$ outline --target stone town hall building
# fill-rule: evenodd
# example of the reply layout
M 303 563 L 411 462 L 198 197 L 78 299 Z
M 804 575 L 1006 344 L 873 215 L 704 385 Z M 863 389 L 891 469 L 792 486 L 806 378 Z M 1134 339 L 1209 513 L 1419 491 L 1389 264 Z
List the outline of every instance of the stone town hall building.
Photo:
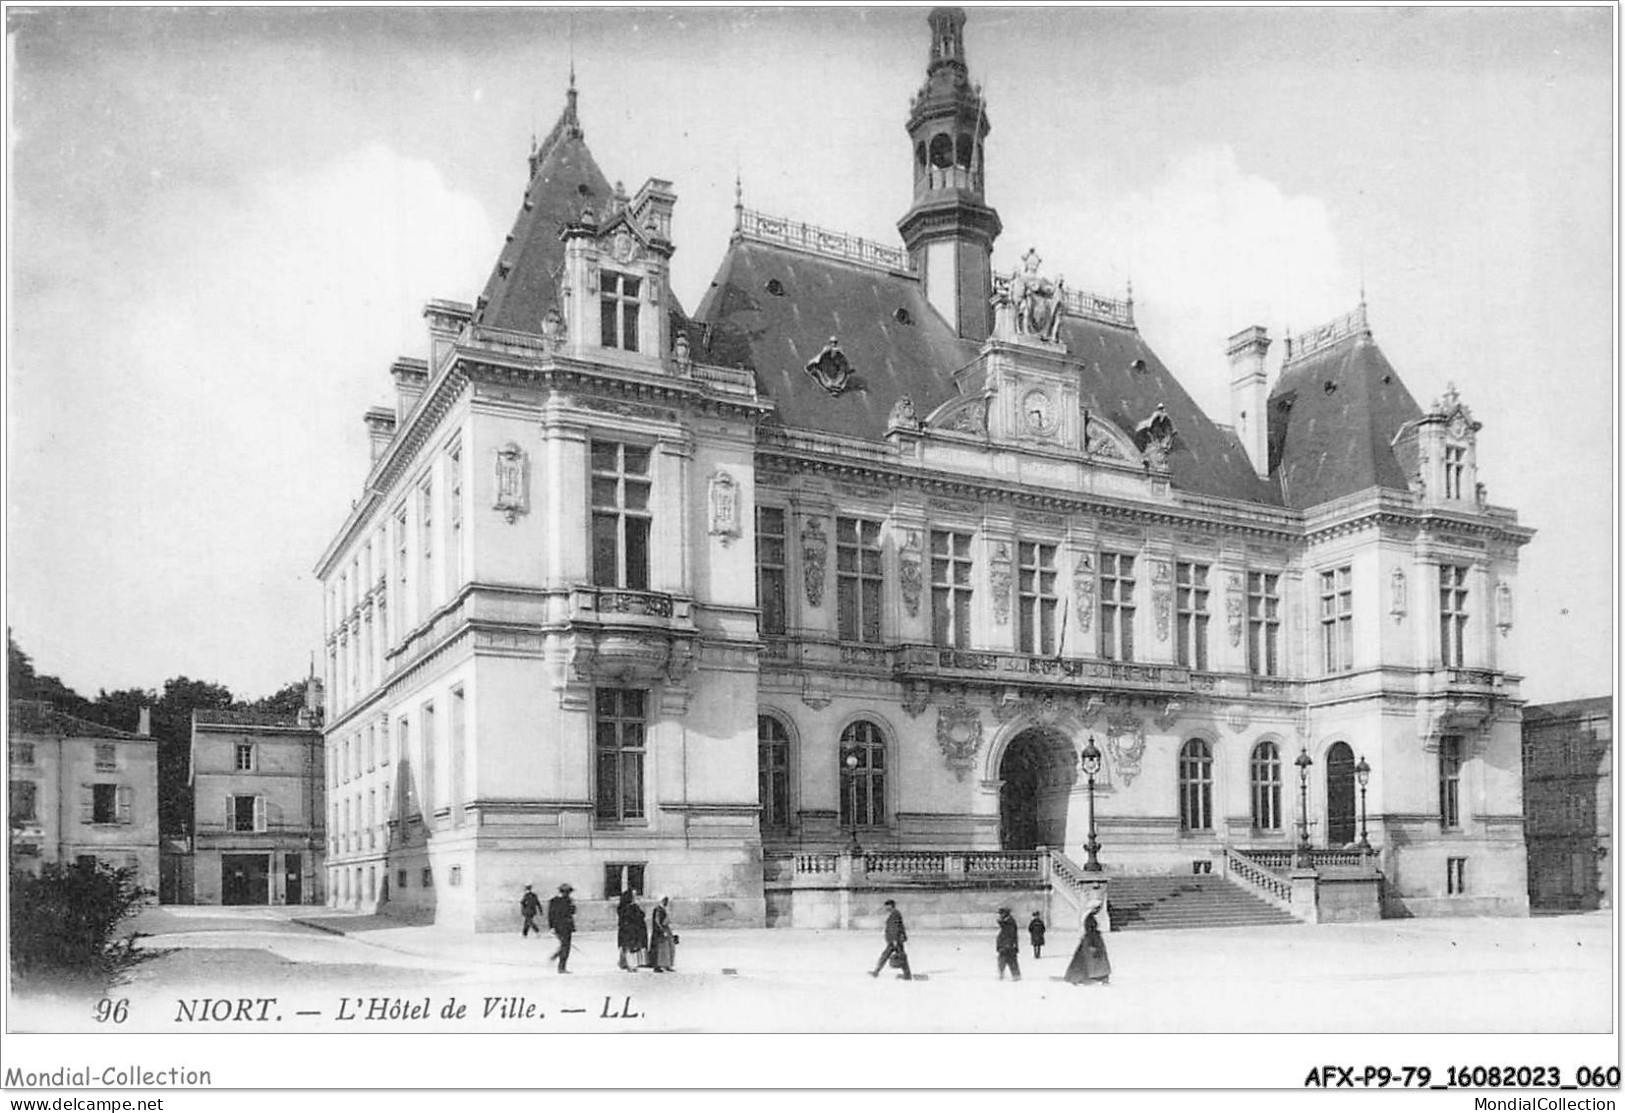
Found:
M 1265 330 L 1247 326 L 1230 338 L 1231 410 L 1222 424 L 1200 410 L 1135 325 L 1133 301 L 1068 289 L 1029 251 L 1009 274 L 991 266 L 1002 223 L 983 187 L 988 115 L 966 67 L 960 10 L 931 13 L 929 63 L 898 143 L 915 188 L 894 248 L 740 208 L 713 285 L 691 313 L 669 288 L 673 184 L 652 177 L 630 197 L 604 175 L 588 149 L 573 84 L 555 127 L 530 157 L 524 201 L 486 287 L 473 304 L 430 302 L 428 357 L 395 362 L 396 406 L 366 414 L 375 452 L 359 500 L 325 553 L 329 898 L 485 929 L 511 926 L 520 887 L 571 881 L 590 921 L 623 886 L 673 898 L 679 922 L 779 922 L 874 870 L 969 873 L 1030 866 L 1033 847 L 1057 848 L 1048 868 L 1074 870 L 1090 828 L 1079 754 L 1092 740 L 1103 757 L 1093 788 L 1106 878 L 1201 869 L 1232 851 L 1280 864 L 1305 836 L 1318 854 L 1360 841 L 1362 805 L 1389 915 L 1526 910 L 1514 608 L 1518 549 L 1533 536 L 1477 482 L 1478 424 L 1454 391 L 1424 409 L 1378 347 L 1365 308 L 1285 342 L 1282 370 L 1267 390 Z

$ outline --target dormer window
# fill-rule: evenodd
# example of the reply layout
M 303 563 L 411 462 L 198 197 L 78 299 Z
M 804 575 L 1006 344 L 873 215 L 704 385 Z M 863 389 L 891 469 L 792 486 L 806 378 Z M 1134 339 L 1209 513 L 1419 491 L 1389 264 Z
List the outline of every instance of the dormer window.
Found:
M 640 278 L 608 271 L 601 273 L 600 293 L 601 313 L 601 344 L 607 348 L 617 348 L 628 351 L 638 351 Z
M 1459 445 L 1446 445 L 1444 451 L 1444 479 L 1445 497 L 1452 499 L 1459 499 L 1463 497 L 1463 493 L 1466 459 L 1466 447 Z

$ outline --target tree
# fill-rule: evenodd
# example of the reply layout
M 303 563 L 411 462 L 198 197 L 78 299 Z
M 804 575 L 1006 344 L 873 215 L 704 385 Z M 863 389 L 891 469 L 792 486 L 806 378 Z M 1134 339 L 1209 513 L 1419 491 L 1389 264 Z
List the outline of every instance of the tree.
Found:
M 8 626 L 8 675 L 9 699 L 48 701 L 59 710 L 69 714 L 84 717 L 91 706 L 89 701 L 54 676 L 38 674 L 30 657 L 15 641 Z
M 288 683 L 271 695 L 242 705 L 244 710 L 292 717 L 298 715 L 305 705 L 307 680 L 298 679 Z

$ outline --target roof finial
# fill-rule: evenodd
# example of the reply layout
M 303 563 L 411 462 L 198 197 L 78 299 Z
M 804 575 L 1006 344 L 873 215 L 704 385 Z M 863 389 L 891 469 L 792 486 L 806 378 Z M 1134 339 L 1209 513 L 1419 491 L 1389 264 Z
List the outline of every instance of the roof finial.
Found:
M 742 230 L 743 216 L 742 181 L 740 172 L 736 167 L 735 194 L 735 202 L 734 206 L 735 216 L 734 232 L 738 232 Z

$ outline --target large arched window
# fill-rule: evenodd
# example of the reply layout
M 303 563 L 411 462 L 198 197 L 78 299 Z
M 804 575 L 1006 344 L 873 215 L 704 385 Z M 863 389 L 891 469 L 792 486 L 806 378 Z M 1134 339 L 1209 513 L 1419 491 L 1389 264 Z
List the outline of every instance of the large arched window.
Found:
M 785 830 L 789 822 L 789 743 L 787 730 L 779 720 L 771 716 L 761 715 L 758 719 L 758 753 L 760 824 L 763 830 Z
M 1281 766 L 1278 748 L 1274 742 L 1264 741 L 1253 748 L 1250 765 L 1252 827 L 1257 830 L 1275 831 L 1281 829 Z
M 885 824 L 885 740 L 880 728 L 872 722 L 860 720 L 849 725 L 842 733 L 839 750 L 841 795 L 840 818 L 842 826 L 877 826 Z
M 1179 772 L 1180 806 L 1180 824 L 1182 829 L 1190 831 L 1210 830 L 1212 826 L 1212 758 L 1208 743 L 1201 739 L 1189 739 L 1181 750 Z

